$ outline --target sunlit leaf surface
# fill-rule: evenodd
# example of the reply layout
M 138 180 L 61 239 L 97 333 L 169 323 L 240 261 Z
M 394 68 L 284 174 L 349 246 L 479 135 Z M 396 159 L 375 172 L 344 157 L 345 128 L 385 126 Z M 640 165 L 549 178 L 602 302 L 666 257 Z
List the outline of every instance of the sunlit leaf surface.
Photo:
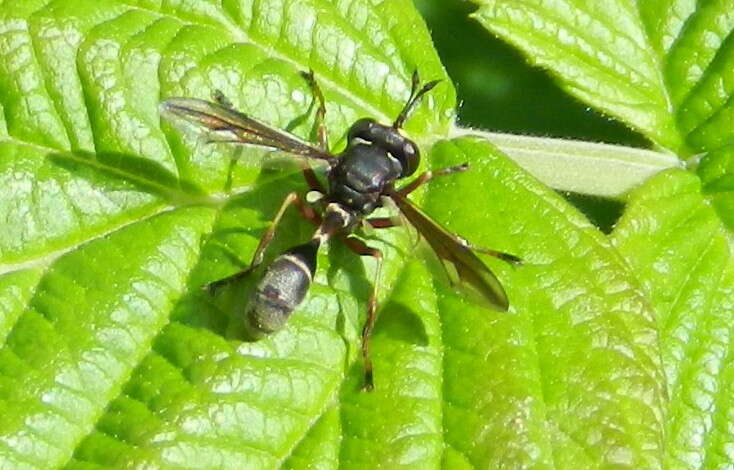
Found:
M 640 2 L 629 0 L 612 0 L 599 2 L 575 0 L 473 0 L 480 7 L 474 15 L 484 26 L 524 51 L 532 62 L 550 70 L 568 91 L 600 110 L 621 120 L 646 136 L 654 143 L 682 155 L 713 150 L 734 142 L 734 129 L 731 125 L 734 114 L 732 96 L 734 92 L 734 43 L 731 39 L 734 28 L 734 9 L 731 0 L 696 2 L 685 0 L 652 0 Z
M 630 208 L 610 241 L 571 206 L 480 138 L 443 139 L 454 121 L 455 96 L 422 21 L 408 0 L 299 0 L 175 3 L 0 0 L 0 345 L 0 469 L 189 468 L 193 469 L 336 468 L 687 468 L 731 465 L 728 347 L 728 246 L 722 224 L 692 175 L 663 175 L 630 197 Z M 314 286 L 283 331 L 256 342 L 246 342 L 241 314 L 255 279 L 244 279 L 210 296 L 200 286 L 243 268 L 286 193 L 307 189 L 297 173 L 259 167 L 266 151 L 208 142 L 198 128 L 160 120 L 159 102 L 174 95 L 210 99 L 218 89 L 241 111 L 307 139 L 313 137 L 314 106 L 302 72 L 312 68 L 326 96 L 329 134 L 335 153 L 344 147 L 347 125 L 365 115 L 390 123 L 407 98 L 414 69 L 426 79 L 443 79 L 408 122 L 407 132 L 422 144 L 425 168 L 470 163 L 470 171 L 433 181 L 414 197 L 429 214 L 476 245 L 511 252 L 524 260 L 518 267 L 481 255 L 509 291 L 510 313 L 489 311 L 453 289 L 429 249 L 404 227 L 367 233 L 367 242 L 385 251 L 380 314 L 373 342 L 376 391 L 361 393 L 360 333 L 375 267 L 336 242 L 321 252 Z M 648 2 L 642 9 L 617 1 L 584 9 L 568 26 L 569 4 L 537 4 L 521 44 L 545 67 L 553 62 L 571 91 L 638 129 L 659 145 L 674 150 L 719 152 L 699 167 L 719 214 L 727 207 L 728 162 L 725 145 L 733 132 L 726 126 L 728 41 L 713 39 L 729 33 L 724 1 L 699 7 Z M 266 258 L 310 237 L 314 226 L 290 213 Z M 536 1 L 517 6 L 495 1 L 496 31 L 509 31 L 509 18 L 522 22 Z M 549 52 L 538 44 L 553 36 L 565 40 Z
M 732 365 L 732 324 L 734 276 L 727 232 L 716 213 L 706 202 L 698 178 L 682 171 L 672 171 L 655 177 L 631 194 L 627 211 L 613 234 L 613 241 L 638 276 L 651 305 L 657 313 L 656 321 L 660 335 L 661 353 L 668 385 L 669 401 L 666 410 L 664 468 L 725 468 L 734 461 L 731 443 L 734 438 L 732 431 L 732 396 L 734 373 Z

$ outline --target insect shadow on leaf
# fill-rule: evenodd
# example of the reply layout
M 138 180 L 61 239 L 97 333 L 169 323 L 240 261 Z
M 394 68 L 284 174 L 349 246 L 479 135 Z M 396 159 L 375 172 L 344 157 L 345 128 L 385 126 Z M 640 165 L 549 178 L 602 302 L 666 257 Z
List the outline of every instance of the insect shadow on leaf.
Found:
M 69 153 L 54 153 L 49 156 L 50 161 L 64 169 L 98 184 L 100 174 L 129 185 L 147 193 L 155 195 L 168 201 L 172 204 L 186 204 L 206 201 L 206 193 L 201 187 L 194 183 L 178 177 L 158 163 L 142 157 L 125 153 L 109 152 L 94 153 L 83 151 L 77 151 Z
M 339 284 L 336 279 L 341 278 L 346 280 L 349 287 L 349 291 L 360 304 L 359 312 L 365 308 L 363 300 L 368 298 L 370 294 L 371 286 L 364 263 L 355 263 L 353 253 L 337 243 L 328 250 L 329 264 L 329 268 L 326 275 L 330 285 L 334 285 Z M 348 340 L 352 335 L 346 331 L 347 325 L 354 325 L 358 324 L 359 320 L 356 316 L 356 312 L 350 312 L 345 309 L 343 304 L 339 302 L 339 314 L 337 317 L 336 330 L 344 340 L 347 347 L 351 346 Z
M 417 346 L 428 346 L 429 340 L 424 323 L 419 314 L 410 306 L 398 301 L 389 301 L 382 307 L 380 316 L 376 324 L 374 334 L 376 336 L 384 335 L 398 341 Z
M 227 329 L 223 332 L 228 338 L 250 341 L 257 340 L 260 336 L 253 335 L 244 328 L 241 316 L 250 293 L 254 290 L 254 282 L 258 276 L 243 276 L 231 282 L 223 283 L 212 288 L 212 283 L 232 272 L 240 272 L 250 267 L 250 260 L 242 255 L 253 251 L 257 242 L 267 230 L 270 222 L 268 215 L 276 212 L 285 191 L 304 187 L 300 175 L 282 175 L 274 180 L 270 175 L 261 175 L 253 186 L 253 190 L 232 196 L 220 210 L 219 221 L 203 242 L 201 253 L 201 260 L 190 277 L 190 288 L 203 294 L 216 304 L 217 308 L 230 320 Z M 282 229 L 277 232 L 272 242 L 272 248 L 265 253 L 263 265 L 258 273 L 271 262 L 274 257 L 297 241 L 309 236 L 312 228 L 302 223 L 297 214 L 287 213 L 281 223 Z

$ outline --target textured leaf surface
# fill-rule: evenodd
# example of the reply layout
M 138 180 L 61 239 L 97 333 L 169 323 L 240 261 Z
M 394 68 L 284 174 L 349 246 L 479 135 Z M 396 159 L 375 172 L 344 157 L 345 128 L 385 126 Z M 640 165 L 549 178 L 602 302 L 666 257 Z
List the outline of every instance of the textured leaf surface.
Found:
M 444 462 L 446 468 L 498 467 L 525 468 L 650 468 L 659 466 L 663 440 L 662 422 L 665 391 L 654 321 L 638 288 L 605 238 L 573 209 L 528 176 L 521 174 L 485 142 L 469 139 L 440 144 L 434 152 L 435 166 L 454 164 L 469 159 L 473 170 L 451 180 L 434 182 L 425 207 L 438 215 L 455 231 L 472 234 L 471 242 L 520 254 L 525 263 L 514 270 L 500 263 L 492 264 L 508 281 L 509 295 L 517 315 L 494 315 L 486 319 L 487 313 L 438 286 L 442 326 L 444 380 L 443 389 L 446 450 Z M 473 215 L 481 212 L 486 220 L 480 230 L 472 226 Z M 459 203 L 451 202 L 458 194 L 472 194 Z M 460 179 L 467 190 L 463 191 L 452 182 Z
M 698 167 L 698 174 L 701 180 L 702 191 L 708 201 L 716 210 L 719 217 L 729 230 L 734 230 L 734 147 L 730 145 L 713 151 L 705 156 Z
M 666 408 L 665 453 L 664 468 L 726 468 L 734 461 L 732 423 L 733 410 L 734 372 L 732 365 L 732 327 L 734 278 L 728 233 L 702 193 L 699 178 L 682 171 L 672 171 L 658 175 L 630 195 L 628 209 L 613 234 L 613 241 L 638 276 L 654 310 L 660 335 L 661 353 L 668 385 L 669 401 Z
M 157 105 L 162 95 L 199 95 L 210 99 L 213 87 L 222 90 L 232 100 L 265 121 L 284 127 L 308 111 L 310 96 L 306 85 L 297 72 L 311 67 L 318 73 L 332 107 L 330 127 L 341 130 L 358 116 L 372 115 L 382 119 L 396 114 L 408 90 L 410 73 L 420 64 L 422 73 L 430 78 L 443 76 L 419 18 L 404 2 L 390 2 L 391 7 L 378 14 L 365 2 L 353 2 L 351 9 L 328 2 L 282 2 L 252 5 L 247 2 L 227 10 L 208 3 L 156 8 L 144 3 L 138 6 L 117 2 L 2 2 L 0 10 L 0 96 L 9 138 L 2 142 L 3 157 L 0 179 L 11 190 L 2 202 L 3 215 L 12 223 L 3 224 L 0 248 L 4 260 L 20 261 L 71 245 L 92 234 L 100 234 L 161 207 L 160 194 L 177 203 L 187 202 L 191 193 L 221 190 L 228 169 L 222 148 L 193 154 L 175 137 L 160 130 Z M 447 85 L 433 93 L 432 113 L 419 114 L 411 123 L 418 128 L 441 130 L 453 112 L 453 92 Z M 79 162 L 127 177 L 127 181 L 146 186 L 146 194 L 127 194 L 125 185 L 101 181 L 98 175 L 92 188 L 79 172 L 70 173 L 62 168 Z M 424 32 L 411 43 L 394 41 L 404 29 L 416 29 Z M 409 12 L 403 22 L 391 24 L 392 9 Z M 355 19 L 347 22 L 343 16 L 348 9 Z M 253 181 L 243 176 L 240 185 Z M 299 132 L 307 132 L 303 122 Z
M 247 165 L 262 156 L 262 151 L 205 144 L 195 131 L 159 122 L 158 102 L 169 95 L 208 98 L 219 88 L 239 108 L 264 121 L 309 137 L 313 114 L 309 90 L 299 71 L 313 68 L 326 95 L 331 142 L 339 149 L 347 125 L 364 114 L 389 122 L 408 95 L 410 73 L 417 67 L 425 78 L 446 78 L 420 18 L 407 0 L 298 1 L 157 3 L 152 2 L 6 1 L 0 3 L 0 175 L 5 188 L 0 198 L 0 339 L 0 466 L 14 469 L 181 468 L 409 468 L 535 468 L 660 467 L 665 443 L 665 378 L 654 317 L 636 280 L 606 238 L 565 202 L 481 140 L 463 139 L 440 143 L 432 153 L 433 167 L 470 161 L 473 171 L 432 183 L 426 191 L 426 210 L 479 245 L 510 251 L 525 259 L 520 268 L 487 259 L 509 291 L 512 314 L 489 313 L 450 290 L 426 248 L 413 249 L 407 229 L 381 231 L 368 238 L 386 254 L 381 313 L 373 343 L 377 391 L 360 394 L 359 334 L 374 269 L 337 244 L 322 253 L 313 288 L 284 331 L 257 342 L 245 342 L 240 314 L 252 288 L 252 279 L 229 286 L 212 298 L 199 287 L 238 270 L 248 259 L 286 192 L 305 189 L 299 178 Z M 408 131 L 421 140 L 436 140 L 446 133 L 453 117 L 454 92 L 447 80 L 436 88 L 409 122 Z M 289 214 L 270 253 L 275 253 L 310 236 L 312 226 Z M 229 180 L 231 157 L 240 157 Z
M 685 0 L 655 0 L 640 2 L 621 0 L 594 2 L 575 0 L 474 0 L 480 7 L 475 16 L 485 27 L 525 51 L 532 62 L 552 71 L 569 91 L 591 105 L 623 121 L 660 146 L 680 154 L 713 150 L 733 142 L 732 115 L 734 43 L 731 39 L 734 28 L 734 10 L 731 0 L 696 2 Z
M 285 334 L 259 343 L 243 343 L 240 313 L 249 286 L 238 286 L 213 299 L 199 291 L 202 284 L 235 271 L 249 255 L 286 191 L 303 189 L 301 182 L 237 164 L 229 181 L 231 146 L 206 146 L 196 134 L 161 125 L 158 108 L 161 97 L 176 95 L 210 97 L 216 88 L 254 116 L 308 138 L 312 120 L 311 95 L 299 72 L 313 68 L 329 102 L 328 122 L 337 148 L 347 124 L 366 114 L 385 121 L 396 114 L 407 96 L 413 69 L 432 79 L 445 77 L 422 22 L 408 1 L 390 1 L 378 8 L 370 1 L 335 2 L 311 1 L 163 4 L 146 2 L 4 1 L 0 3 L 0 176 L 2 181 L 0 247 L 0 465 L 4 468 L 121 468 L 126 466 L 167 468 L 262 468 L 303 465 L 316 456 L 326 464 L 341 461 L 340 388 L 351 392 L 358 379 L 356 344 L 368 285 L 362 264 L 338 248 L 326 256 L 308 302 Z M 447 82 L 434 90 L 408 124 L 418 137 L 444 132 L 453 116 L 454 92 Z M 309 236 L 311 228 L 289 218 L 275 251 Z M 401 263 L 392 259 L 384 280 L 388 290 Z M 244 162 L 262 152 L 242 148 L 236 152 Z M 343 382 L 346 372 L 354 370 L 350 389 Z M 228 198 L 229 187 L 242 196 Z

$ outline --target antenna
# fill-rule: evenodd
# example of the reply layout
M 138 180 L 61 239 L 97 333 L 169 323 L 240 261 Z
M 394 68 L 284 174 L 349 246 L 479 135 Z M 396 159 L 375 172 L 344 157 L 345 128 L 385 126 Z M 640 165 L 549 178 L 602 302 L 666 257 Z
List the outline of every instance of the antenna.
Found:
M 409 99 L 395 120 L 392 126 L 394 129 L 398 129 L 402 127 L 404 123 L 420 100 L 423 96 L 437 85 L 441 80 L 436 80 L 426 83 L 422 88 L 418 89 L 420 81 L 419 73 L 416 69 L 412 75 L 411 90 Z

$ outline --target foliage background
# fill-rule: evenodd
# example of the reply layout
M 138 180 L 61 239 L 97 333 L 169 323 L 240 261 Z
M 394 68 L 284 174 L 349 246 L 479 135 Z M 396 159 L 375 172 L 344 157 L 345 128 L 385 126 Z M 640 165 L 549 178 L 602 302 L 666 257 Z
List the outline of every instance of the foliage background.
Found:
M 563 91 L 544 70 L 530 66 L 520 52 L 494 36 L 468 15 L 477 8 L 469 2 L 458 0 L 418 0 L 416 4 L 426 20 L 436 47 L 443 63 L 456 86 L 459 103 L 458 112 L 460 125 L 504 132 L 575 139 L 646 147 L 646 140 L 616 120 L 605 118 L 586 104 L 580 102 Z
M 529 65 L 519 51 L 491 34 L 468 15 L 477 8 L 465 0 L 417 0 L 416 4 L 429 26 L 435 46 L 448 73 L 454 82 L 457 90 L 459 125 L 494 131 L 525 135 L 564 138 L 648 148 L 649 143 L 645 138 L 616 120 L 606 117 L 563 91 L 546 71 Z M 623 210 L 621 202 L 587 195 L 566 192 L 564 196 L 581 210 L 601 229 L 608 232 Z

